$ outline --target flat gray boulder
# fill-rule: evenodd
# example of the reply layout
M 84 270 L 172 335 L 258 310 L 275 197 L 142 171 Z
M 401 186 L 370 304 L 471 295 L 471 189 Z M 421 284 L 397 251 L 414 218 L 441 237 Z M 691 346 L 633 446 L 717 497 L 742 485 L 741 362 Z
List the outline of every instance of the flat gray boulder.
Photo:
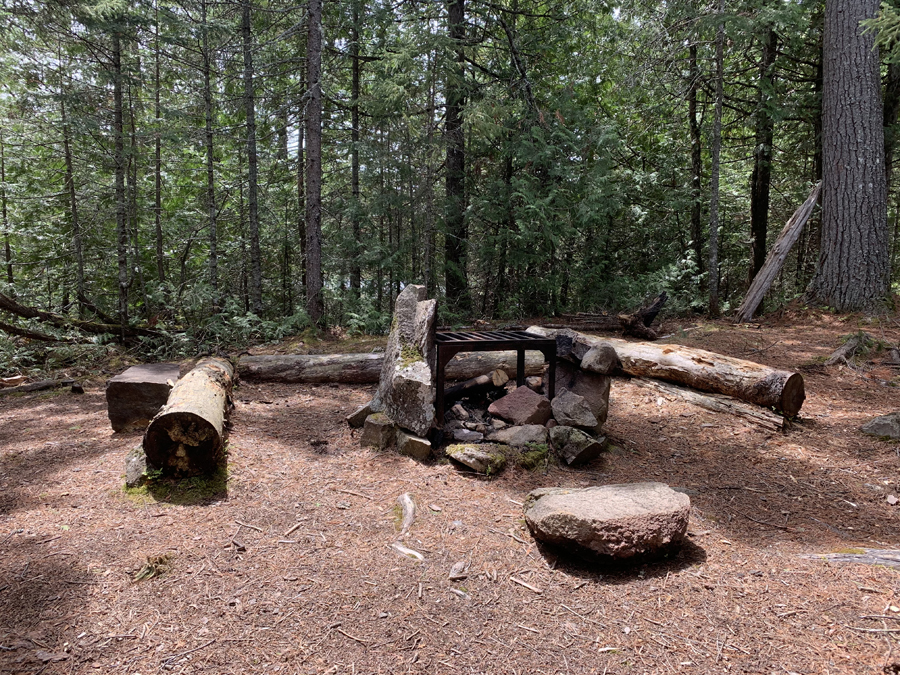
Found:
M 514 447 L 522 447 L 532 444 L 543 444 L 547 443 L 548 431 L 546 427 L 542 425 L 523 425 L 521 426 L 512 426 L 490 432 L 487 437 L 487 440 L 494 442 L 502 443 Z
M 132 366 L 109 380 L 106 386 L 106 398 L 110 422 L 114 432 L 126 432 L 146 429 L 152 419 L 167 402 L 171 387 L 170 382 L 174 384 L 179 378 L 180 368 L 178 364 L 163 363 Z
M 549 430 L 550 441 L 558 456 L 565 461 L 567 465 L 575 465 L 587 463 L 597 458 L 603 450 L 606 438 L 595 439 L 583 431 L 570 426 L 558 425 Z
M 479 473 L 486 474 L 496 474 L 506 466 L 506 458 L 502 446 L 491 444 L 478 445 L 466 444 L 458 444 L 447 447 L 446 454 L 453 460 Z
M 589 553 L 618 560 L 655 555 L 679 545 L 686 535 L 690 511 L 690 498 L 657 481 L 640 483 L 607 485 L 581 489 L 541 488 L 530 492 L 525 504 L 525 518 L 535 538 L 547 543 L 581 553 Z
M 900 412 L 895 412 L 877 417 L 869 421 L 861 427 L 861 431 L 867 434 L 879 437 L 884 437 L 896 440 L 900 440 Z

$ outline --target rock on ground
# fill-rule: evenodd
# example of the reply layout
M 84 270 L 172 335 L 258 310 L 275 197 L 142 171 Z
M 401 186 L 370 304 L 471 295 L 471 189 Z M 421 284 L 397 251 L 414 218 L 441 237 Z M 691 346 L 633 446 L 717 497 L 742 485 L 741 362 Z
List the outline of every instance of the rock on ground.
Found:
M 895 440 L 900 440 L 900 412 L 895 412 L 872 419 L 861 427 L 861 431 L 867 434 L 879 437 L 886 437 Z
M 132 366 L 109 380 L 106 386 L 106 396 L 109 418 L 114 432 L 123 432 L 144 430 L 159 411 L 167 402 L 171 388 L 169 382 L 175 383 L 179 378 L 180 369 L 178 364 L 159 363 Z
M 140 486 L 146 477 L 147 468 L 147 463 L 146 456 L 142 447 L 138 446 L 130 451 L 126 457 L 125 464 L 125 483 L 127 487 L 132 488 Z
M 545 424 L 552 414 L 550 400 L 526 387 L 517 387 L 512 393 L 504 396 L 491 404 L 488 409 L 489 413 L 514 425 Z
M 375 413 L 368 416 L 365 421 L 362 435 L 360 441 L 361 445 L 367 447 L 373 447 L 379 450 L 384 450 L 390 447 L 395 441 L 395 434 L 396 428 L 392 420 L 382 413 Z
M 558 395 L 551 401 L 554 419 L 561 425 L 594 431 L 599 428 L 598 422 L 585 398 L 567 389 L 562 389 Z
M 514 447 L 521 447 L 531 444 L 543 444 L 547 443 L 548 430 L 544 425 L 523 425 L 521 426 L 513 426 L 494 431 L 488 434 L 487 440 L 505 444 Z
M 373 412 L 371 408 L 371 402 L 369 402 L 359 408 L 345 418 L 349 426 L 353 428 L 361 428 L 364 424 L 367 417 Z
M 690 512 L 690 498 L 657 481 L 628 484 L 617 484 L 580 489 L 542 488 L 532 491 L 526 500 L 525 518 L 535 537 L 544 542 L 583 553 L 587 552 L 615 559 L 652 556 L 680 544 L 686 534 Z
M 609 375 L 622 365 L 614 348 L 609 343 L 602 343 L 591 347 L 583 357 L 581 361 L 581 369 L 603 375 Z
M 426 460 L 431 456 L 432 446 L 430 442 L 426 439 L 407 432 L 402 429 L 398 429 L 396 434 L 397 442 L 397 449 L 400 454 L 408 456 L 418 460 Z
M 493 444 L 476 445 L 464 444 L 450 445 L 446 450 L 446 454 L 452 459 L 479 473 L 488 474 L 496 474 L 506 466 L 506 458 L 502 446 Z
M 433 426 L 435 418 L 435 364 L 436 352 L 434 346 L 436 300 L 427 300 L 425 286 L 408 284 L 396 299 L 394 316 L 386 350 L 378 389 L 371 405 L 373 412 L 383 412 L 397 424 L 420 436 L 425 436 Z
M 556 382 L 556 389 L 558 393 L 566 389 L 584 398 L 598 423 L 593 432 L 599 434 L 608 414 L 611 377 L 582 370 L 564 360 L 560 360 L 557 365 Z
M 605 438 L 594 439 L 583 431 L 570 426 L 559 425 L 551 428 L 549 432 L 551 443 L 559 456 L 569 465 L 583 464 L 591 461 L 598 457 L 604 448 Z

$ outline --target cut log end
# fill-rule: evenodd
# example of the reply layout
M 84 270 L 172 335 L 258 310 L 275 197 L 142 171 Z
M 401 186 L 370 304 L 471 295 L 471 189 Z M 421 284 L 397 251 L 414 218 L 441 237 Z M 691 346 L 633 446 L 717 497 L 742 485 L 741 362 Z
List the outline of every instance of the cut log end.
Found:
M 212 473 L 224 461 L 222 437 L 212 423 L 191 412 L 175 412 L 155 419 L 147 429 L 144 442 L 148 465 L 161 470 L 164 474 L 179 477 L 191 476 Z
M 796 416 L 799 412 L 805 400 L 805 387 L 803 377 L 798 373 L 791 373 L 785 382 L 783 387 L 781 399 L 781 411 L 786 417 L 791 418 Z

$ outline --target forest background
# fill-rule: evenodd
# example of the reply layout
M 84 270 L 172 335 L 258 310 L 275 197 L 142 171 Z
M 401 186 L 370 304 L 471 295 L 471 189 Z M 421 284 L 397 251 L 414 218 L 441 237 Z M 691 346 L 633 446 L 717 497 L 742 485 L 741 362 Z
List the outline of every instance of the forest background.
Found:
M 0 188 L 2 247 L 0 361 L 15 365 L 23 337 L 70 355 L 80 326 L 90 329 L 92 345 L 130 336 L 146 355 L 168 356 L 213 346 L 279 338 L 311 326 L 341 326 L 350 332 L 381 333 L 388 328 L 393 300 L 405 283 L 423 283 L 440 300 L 441 324 L 623 309 L 665 289 L 676 312 L 726 313 L 736 308 L 780 228 L 823 176 L 823 63 L 839 55 L 823 40 L 826 8 L 821 0 L 604 4 L 598 0 L 404 0 L 212 1 L 204 0 L 5 0 L 0 15 Z M 863 35 L 869 54 L 879 38 L 877 121 L 883 136 L 886 186 L 881 195 L 882 300 L 900 284 L 900 195 L 892 172 L 900 94 L 900 66 L 894 60 L 897 14 L 889 5 Z M 823 227 L 817 210 L 768 295 L 769 308 L 802 297 L 817 273 Z M 864 17 L 875 18 L 877 2 L 851 0 Z

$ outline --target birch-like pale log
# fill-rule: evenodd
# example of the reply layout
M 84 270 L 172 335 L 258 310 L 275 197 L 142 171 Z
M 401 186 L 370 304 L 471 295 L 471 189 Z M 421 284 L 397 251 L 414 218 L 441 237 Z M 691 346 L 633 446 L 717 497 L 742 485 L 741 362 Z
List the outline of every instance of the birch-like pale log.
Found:
M 181 477 L 213 473 L 223 460 L 224 428 L 230 405 L 234 370 L 232 364 L 224 359 L 211 357 L 202 360 L 189 372 L 175 383 L 166 404 L 149 424 L 143 440 L 143 448 L 146 455 L 148 467 L 159 469 L 166 475 Z
M 608 343 L 617 351 L 624 372 L 635 377 L 652 378 L 684 385 L 702 391 L 723 394 L 754 404 L 774 409 L 788 417 L 793 417 L 798 413 L 805 399 L 804 381 L 799 373 L 775 369 L 764 365 L 703 350 L 679 345 L 642 342 L 630 342 L 620 339 L 602 338 L 575 332 L 575 341 L 581 346 L 575 352 L 603 343 Z M 555 335 L 556 331 L 533 326 L 527 331 L 543 335 Z

